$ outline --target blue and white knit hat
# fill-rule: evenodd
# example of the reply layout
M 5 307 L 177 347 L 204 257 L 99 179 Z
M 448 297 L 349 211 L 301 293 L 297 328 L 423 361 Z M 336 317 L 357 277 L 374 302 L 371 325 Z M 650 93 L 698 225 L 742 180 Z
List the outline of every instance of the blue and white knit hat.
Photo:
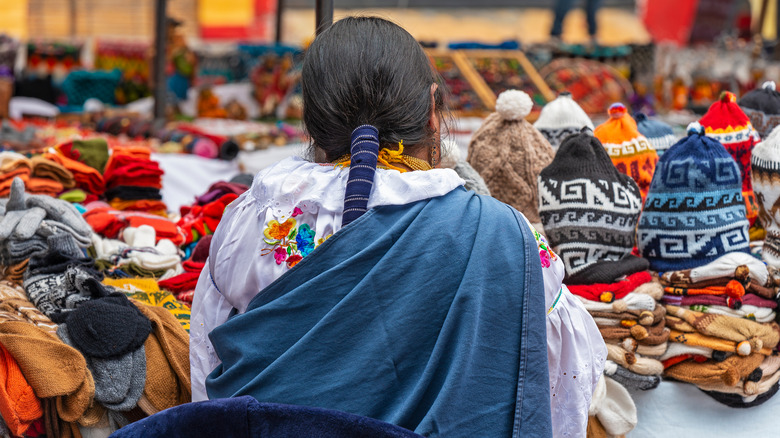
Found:
M 639 112 L 634 114 L 634 118 L 637 123 L 637 127 L 640 133 L 645 136 L 656 151 L 659 157 L 668 149 L 678 141 L 673 132 L 673 129 L 667 124 L 658 120 L 650 119 L 645 113 Z
M 700 124 L 692 123 L 688 128 L 688 136 L 670 148 L 658 162 L 639 222 L 637 233 L 638 246 L 643 256 L 648 259 L 653 270 L 662 271 L 689 269 L 704 265 L 727 253 L 739 251 L 747 252 L 749 247 L 748 222 L 742 193 L 741 176 L 739 167 L 723 145 L 717 141 L 704 135 L 704 130 Z

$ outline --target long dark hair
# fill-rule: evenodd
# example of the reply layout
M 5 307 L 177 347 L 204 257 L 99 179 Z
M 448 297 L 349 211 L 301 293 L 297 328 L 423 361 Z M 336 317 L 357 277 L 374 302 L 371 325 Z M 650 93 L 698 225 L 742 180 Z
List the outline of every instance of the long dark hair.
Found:
M 443 82 L 420 45 L 407 31 L 392 22 L 376 17 L 348 17 L 337 22 L 317 37 L 307 51 L 302 70 L 303 120 L 305 128 L 311 137 L 313 146 L 322 150 L 329 162 L 349 153 L 351 133 L 356 127 L 367 124 L 376 126 L 382 146 L 394 145 L 403 140 L 405 146 L 429 147 L 435 135 L 428 125 L 432 105 L 430 91 L 431 84 L 438 83 L 439 87 L 434 95 L 436 112 L 443 123 L 449 115 L 445 108 Z

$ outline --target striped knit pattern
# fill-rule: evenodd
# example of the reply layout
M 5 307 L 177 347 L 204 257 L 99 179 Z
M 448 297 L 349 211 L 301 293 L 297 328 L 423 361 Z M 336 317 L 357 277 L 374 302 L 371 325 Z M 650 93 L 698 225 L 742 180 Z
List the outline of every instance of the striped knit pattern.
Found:
M 657 271 L 680 270 L 694 268 L 708 263 L 727 253 L 737 251 L 749 251 L 748 221 L 741 191 L 741 178 L 738 166 L 721 144 L 703 135 L 703 129 L 698 125 L 698 130 L 679 142 L 665 153 L 659 161 L 638 226 L 638 244 L 643 256 L 649 260 L 652 269 Z
M 761 138 L 768 137 L 771 132 L 780 122 L 780 94 L 776 89 L 776 84 L 772 81 L 767 81 L 762 86 L 751 91 L 742 96 L 738 103 L 740 107 L 749 118 L 752 125 L 756 130 Z
M 580 273 L 597 262 L 607 260 L 618 260 L 631 252 L 634 245 L 634 231 L 641 208 L 640 194 L 637 185 L 628 177 L 619 173 L 612 164 L 599 141 L 587 132 L 568 137 L 562 144 L 553 162 L 541 172 L 538 180 L 539 192 L 539 213 L 549 242 L 562 259 L 569 276 Z
M 362 125 L 354 130 L 351 137 L 351 161 L 349 174 L 346 186 L 342 222 L 342 228 L 361 216 L 368 210 L 367 205 L 374 181 L 378 157 L 379 145 L 378 130 L 372 125 Z
M 752 182 L 758 204 L 760 220 L 766 231 L 762 254 L 763 260 L 769 265 L 780 268 L 780 218 L 780 139 L 777 134 L 766 139 L 755 147 L 752 154 Z

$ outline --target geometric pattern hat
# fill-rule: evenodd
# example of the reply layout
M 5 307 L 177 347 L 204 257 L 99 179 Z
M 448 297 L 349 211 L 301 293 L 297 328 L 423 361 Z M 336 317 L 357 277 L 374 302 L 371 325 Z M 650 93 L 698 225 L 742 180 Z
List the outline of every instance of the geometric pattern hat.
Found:
M 599 264 L 619 261 L 630 254 L 635 244 L 635 230 L 641 207 L 640 193 L 636 183 L 628 176 L 618 172 L 598 139 L 585 128 L 585 132 L 567 137 L 562 143 L 550 165 L 543 169 L 538 177 L 539 193 L 539 211 L 544 230 L 550 244 L 563 260 L 568 280 L 582 275 Z M 610 264 L 613 274 L 625 267 Z
M 738 101 L 739 106 L 749 118 L 753 126 L 762 138 L 768 136 L 773 129 L 780 123 L 780 94 L 776 90 L 776 86 L 774 81 L 767 81 L 762 86 L 747 93 Z
M 689 269 L 704 265 L 727 253 L 740 251 L 747 252 L 749 248 L 748 222 L 742 192 L 742 186 L 739 168 L 734 160 L 721 144 L 705 135 L 703 127 L 695 122 L 688 126 L 688 136 L 670 148 L 660 159 L 640 218 L 637 233 L 638 246 L 643 257 L 647 258 L 652 269 L 659 272 Z
M 737 104 L 735 95 L 727 91 L 722 93 L 718 101 L 714 102 L 698 122 L 704 127 L 706 135 L 720 142 L 731 155 L 739 167 L 741 177 L 743 197 L 746 203 L 747 215 L 751 227 L 758 217 L 758 209 L 752 187 L 750 166 L 752 149 L 760 140 L 758 133 L 754 130 L 748 117 Z
M 644 201 L 654 172 L 658 156 L 655 150 L 646 137 L 638 131 L 636 122 L 627 112 L 626 107 L 619 102 L 611 105 L 608 111 L 610 118 L 595 129 L 594 134 L 601 142 L 618 171 L 631 177 L 637 183 Z

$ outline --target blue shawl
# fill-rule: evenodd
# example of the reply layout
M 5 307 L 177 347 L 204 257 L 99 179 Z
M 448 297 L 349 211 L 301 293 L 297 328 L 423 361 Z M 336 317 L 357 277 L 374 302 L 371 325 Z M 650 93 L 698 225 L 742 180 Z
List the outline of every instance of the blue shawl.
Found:
M 210 399 L 250 395 L 261 401 L 328 408 L 379 419 L 431 437 L 551 437 L 550 399 L 547 359 L 543 278 L 536 243 L 523 218 L 514 209 L 500 202 L 459 188 L 443 196 L 407 205 L 376 207 L 338 232 L 255 297 L 244 314 L 235 315 L 208 335 L 222 363 L 206 379 Z

